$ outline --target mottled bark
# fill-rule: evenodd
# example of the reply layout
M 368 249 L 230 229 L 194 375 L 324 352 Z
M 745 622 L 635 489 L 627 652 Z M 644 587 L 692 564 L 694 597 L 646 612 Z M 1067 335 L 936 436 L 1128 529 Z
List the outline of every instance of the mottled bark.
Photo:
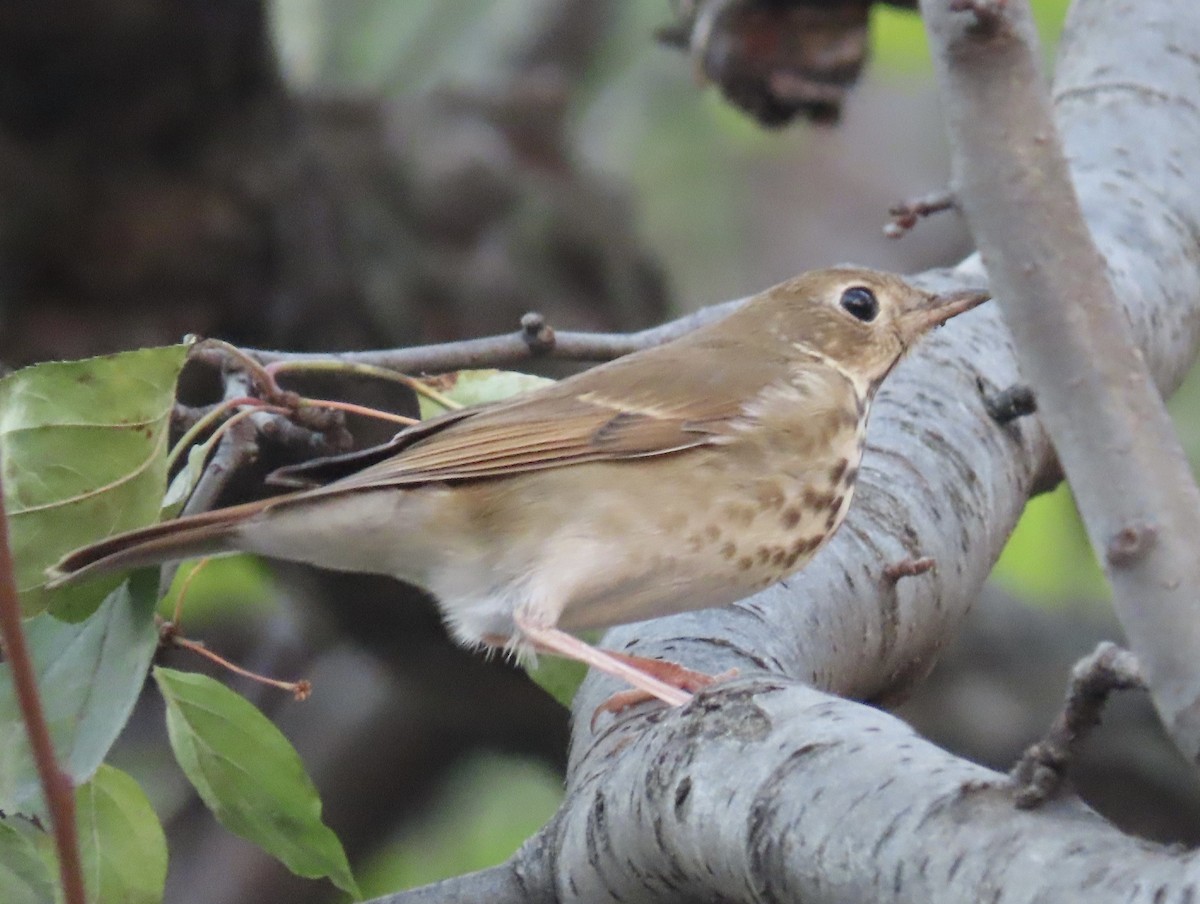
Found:
M 1094 550 L 1113 588 L 1115 606 L 1159 710 L 1185 756 L 1200 759 L 1200 638 L 1200 561 L 1194 545 L 1200 533 L 1200 493 L 1144 358 L 1130 338 L 1116 292 L 1130 289 L 1128 276 L 1112 262 L 1109 269 L 1089 235 L 1051 116 L 1050 101 L 1043 87 L 1037 37 L 1027 4 L 1016 2 L 990 11 L 955 13 L 942 2 L 925 2 L 923 10 L 933 41 L 954 154 L 955 191 L 986 265 L 999 306 L 1016 337 L 1019 365 L 1038 397 L 1039 420 L 1046 425 L 1086 523 Z M 1161 63 L 1141 84 L 1120 86 L 1108 63 L 1064 74 L 1056 86 L 1061 109 L 1091 108 L 1096 94 L 1122 90 L 1176 113 L 1158 136 L 1164 161 L 1192 160 L 1200 135 L 1191 121 L 1190 98 L 1170 94 L 1171 76 L 1197 75 L 1195 53 L 1171 41 L 1177 22 L 1148 21 L 1137 38 L 1163 41 Z
M 1032 489 L 1055 467 L 1048 435 L 1033 417 L 999 425 L 987 414 L 977 383 L 994 392 L 1019 381 L 1013 345 L 996 306 L 962 317 L 924 345 L 888 382 L 874 415 L 859 493 L 847 526 L 800 576 L 729 609 L 681 616 L 614 630 L 605 641 L 614 647 L 665 656 L 713 673 L 736 666 L 748 677 L 707 693 L 680 711 L 644 715 L 592 733 L 589 715 L 615 685 L 592 677 L 578 696 L 568 800 L 543 837 L 512 861 L 512 869 L 546 868 L 558 900 L 710 900 L 905 901 L 1163 900 L 1195 895 L 1200 876 L 1193 856 L 1131 840 L 1071 799 L 1032 813 L 1016 810 L 998 775 L 941 752 L 883 713 L 821 694 L 821 690 L 869 700 L 893 697 L 925 673 L 962 621 Z M 1086 218 L 1159 391 L 1172 391 L 1194 358 L 1200 326 L 1200 276 L 1195 238 L 1200 223 L 1200 182 L 1193 178 L 1200 130 L 1200 12 L 1165 0 L 1140 4 L 1134 17 L 1118 0 L 1080 0 L 1064 32 L 1057 86 L 1056 117 Z M 924 554 L 937 560 L 936 570 L 892 584 L 883 575 L 889 563 Z M 951 272 L 925 275 L 929 284 L 972 284 L 984 278 L 977 258 Z

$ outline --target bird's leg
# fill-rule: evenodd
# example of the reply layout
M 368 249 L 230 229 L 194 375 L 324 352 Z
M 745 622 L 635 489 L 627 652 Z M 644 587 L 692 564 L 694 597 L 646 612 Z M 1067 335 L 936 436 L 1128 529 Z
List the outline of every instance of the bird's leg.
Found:
M 672 664 L 614 653 L 596 648 L 559 629 L 538 626 L 519 616 L 515 620 L 518 630 L 539 651 L 578 661 L 592 668 L 621 679 L 636 688 L 640 699 L 654 698 L 673 706 L 681 706 L 691 700 L 691 694 L 645 668 L 645 663 L 653 663 L 657 666 L 668 666 Z M 610 710 L 607 701 L 600 709 Z M 681 671 L 688 671 L 679 666 L 673 666 Z
M 673 686 L 690 693 L 694 693 L 717 682 L 735 677 L 739 673 L 735 668 L 715 676 L 687 668 L 677 663 L 609 651 L 610 655 Z M 617 714 L 650 698 L 641 688 L 615 693 L 596 708 L 592 718 L 593 728 L 600 715 L 607 712 Z

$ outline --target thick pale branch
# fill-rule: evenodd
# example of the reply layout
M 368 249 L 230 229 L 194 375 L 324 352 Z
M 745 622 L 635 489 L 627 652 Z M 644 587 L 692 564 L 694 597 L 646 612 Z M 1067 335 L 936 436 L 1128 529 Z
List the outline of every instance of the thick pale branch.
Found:
M 1129 840 L 1070 800 L 1030 813 L 1016 810 L 1008 793 L 985 787 L 1000 777 L 938 751 L 875 710 L 825 697 L 778 678 L 715 689 L 688 709 L 591 733 L 590 715 L 614 684 L 592 676 L 577 697 L 570 795 L 550 829 L 560 844 L 552 884 L 561 900 L 767 899 L 953 901 L 985 899 L 1003 889 L 1005 900 L 1152 900 L 1195 895 L 1191 858 Z M 1021 418 L 1002 426 L 989 415 L 983 397 L 1021 382 L 1009 334 L 994 307 L 959 317 L 893 374 L 876 404 L 858 495 L 846 525 L 826 550 L 798 576 L 734 607 L 629 626 L 609 633 L 608 646 L 669 657 L 705 671 L 782 674 L 843 695 L 879 699 L 921 676 L 965 615 L 1053 450 L 1039 418 Z M 1200 327 L 1200 280 L 1195 237 L 1200 234 L 1200 179 L 1194 178 L 1200 129 L 1200 11 L 1170 0 L 1144 0 L 1133 17 L 1119 0 L 1080 0 L 1065 33 L 1058 86 L 1058 120 L 1087 222 L 1114 279 L 1137 343 L 1163 393 L 1174 388 L 1194 358 Z M 888 564 L 931 555 L 938 567 L 898 582 L 886 579 Z M 978 284 L 982 265 L 971 259 L 954 273 L 926 274 L 930 285 Z
M 616 731 L 597 740 L 591 766 L 575 776 L 566 806 L 551 829 L 559 844 L 558 899 L 588 901 L 785 901 L 956 902 L 986 900 L 1002 888 L 1005 902 L 1079 901 L 1110 902 L 1153 899 L 1157 889 L 1192 887 L 1200 878 L 1195 860 L 1123 835 L 1076 801 L 1058 802 L 1034 813 L 1017 809 L 1006 777 L 956 758 L 918 737 L 907 725 L 884 713 L 789 683 L 742 681 L 702 694 L 697 701 L 637 733 Z
M 1033 386 L 1041 413 L 1083 514 L 1091 541 L 1114 589 L 1114 603 L 1165 722 L 1184 754 L 1195 761 L 1200 755 L 1200 562 L 1194 546 L 1200 531 L 1200 495 L 1146 363 L 1134 343 L 1102 257 L 1091 240 L 1058 138 L 1040 71 L 1036 34 L 1027 2 L 1011 0 L 981 29 L 974 13 L 952 13 L 944 0 L 926 0 L 921 6 L 932 38 L 954 153 L 956 192 L 989 273 L 991 286 L 1016 339 L 1021 371 Z M 1155 100 L 1170 119 L 1170 132 L 1158 127 L 1168 157 L 1195 161 L 1200 144 L 1192 99 L 1164 93 Z M 1168 44 L 1158 65 L 1200 81 L 1200 61 Z M 1101 94 L 1125 93 L 1132 88 L 1111 74 L 1091 90 Z M 1198 18 L 1195 6 L 1175 7 L 1174 21 Z M 1123 277 L 1118 260 L 1111 261 L 1115 278 Z M 1140 142 L 1149 144 L 1153 133 L 1139 133 Z M 1143 30 L 1158 31 L 1152 19 Z
M 891 376 L 875 408 L 858 494 L 845 528 L 802 574 L 734 607 L 629 626 L 608 633 L 607 645 L 668 657 L 716 674 L 729 668 L 786 675 L 840 694 L 878 700 L 921 677 L 962 620 L 1053 451 L 1039 418 L 1022 418 L 1002 426 L 989 417 L 983 395 L 1021 382 L 1010 336 L 994 307 L 959 317 Z M 1200 321 L 1200 279 L 1195 238 L 1200 232 L 1200 180 L 1193 178 L 1200 130 L 1200 11 L 1168 0 L 1146 0 L 1133 18 L 1118 0 L 1081 0 L 1064 36 L 1058 106 L 1059 123 L 1089 226 L 1120 287 L 1119 298 L 1161 392 L 1172 391 L 1195 357 Z M 587 726 L 591 711 L 615 686 L 593 676 L 577 698 L 570 797 L 564 810 L 559 883 L 586 870 L 593 890 L 607 884 L 625 894 L 647 865 L 624 848 L 580 847 L 591 824 L 618 819 L 609 800 L 588 792 L 604 773 L 620 771 L 631 793 L 672 794 L 659 765 L 670 755 L 655 732 L 623 735 L 624 751 L 598 742 Z M 841 900 L 877 900 L 873 811 L 848 806 L 835 790 L 860 775 L 865 765 L 846 755 L 831 772 L 776 796 L 777 806 L 819 836 L 837 826 L 842 860 L 832 865 L 798 835 L 790 860 L 772 859 L 769 878 L 776 888 L 806 876 L 832 875 L 847 883 L 844 894 L 815 894 Z M 975 846 L 961 852 L 976 868 L 941 878 L 958 889 L 954 900 L 973 900 L 1009 883 L 1014 855 L 1032 856 L 1022 837 L 991 846 L 983 831 L 994 812 L 968 808 L 959 829 Z M 1093 839 L 1090 822 L 1074 817 L 1052 826 L 1054 838 L 1085 841 L 1065 854 L 1053 838 L 1041 863 L 1055 862 L 1056 871 L 1036 870 L 1043 899 L 1075 899 L 1088 882 L 1079 874 L 1073 890 L 1063 893 L 1057 864 L 1085 860 L 1093 870 L 1152 874 L 1157 865 L 1112 856 L 1108 835 Z M 658 824 L 657 846 L 693 855 L 676 882 L 690 882 L 743 842 L 724 833 L 723 815 L 708 822 L 704 842 L 669 821 Z M 916 869 L 940 856 L 946 838 L 908 830 L 887 837 Z M 873 762 L 880 785 L 900 783 L 918 809 L 939 798 L 904 783 L 908 760 L 891 750 L 891 759 Z M 888 564 L 918 555 L 934 557 L 937 568 L 894 584 L 884 577 Z M 977 284 L 982 264 L 970 259 L 953 274 L 926 274 L 929 284 Z M 818 792 L 842 803 L 826 812 L 828 826 L 812 823 L 810 800 Z M 745 751 L 724 767 L 739 779 L 758 754 Z M 1008 826 L 1036 832 L 1045 811 Z M 1142 887 L 1148 900 L 1154 891 L 1151 877 Z M 786 752 L 805 750 L 807 735 Z M 956 771 L 967 767 L 950 760 L 945 768 Z M 908 900 L 935 900 L 916 892 Z M 658 730 L 676 725 L 668 716 Z
M 667 655 L 710 670 L 767 668 L 852 697 L 876 698 L 921 675 L 961 621 L 1007 538 L 1039 473 L 1054 454 L 1039 418 L 1025 417 L 1001 426 L 989 416 L 983 395 L 1020 382 L 1010 335 L 992 305 L 959 318 L 926 342 L 885 383 L 872 418 L 859 489 L 846 524 L 830 544 L 801 574 L 732 608 L 678 616 L 610 632 L 609 643 Z M 1182 12 L 1167 0 L 1143 5 L 1138 15 L 1141 31 L 1118 13 L 1116 0 L 1090 0 L 1088 18 L 1077 15 L 1066 37 L 1065 67 L 1070 76 L 1062 130 L 1068 150 L 1080 161 L 1085 211 L 1101 249 L 1122 281 L 1121 297 L 1137 341 L 1163 393 L 1173 389 L 1194 358 L 1200 321 L 1200 269 L 1195 264 L 1195 235 L 1200 233 L 1200 183 L 1179 166 L 1178 143 L 1140 137 L 1200 133 L 1200 79 L 1188 63 L 1166 64 L 1166 45 L 1200 50 L 1200 12 Z M 888 564 L 921 555 L 935 558 L 937 568 L 896 584 L 884 579 Z M 978 283 L 980 263 L 972 258 L 952 273 L 925 274 L 924 282 L 941 287 Z M 1146 104 L 1145 95 L 1128 87 L 1152 77 L 1160 94 L 1178 99 L 1177 103 Z M 599 681 L 582 696 L 579 709 L 586 713 L 612 686 Z M 1136 149 L 1126 144 L 1130 135 L 1140 136 Z M 1119 86 L 1104 90 L 1119 70 Z M 1169 29 L 1152 24 L 1179 19 Z M 1154 228 L 1153 243 L 1139 237 Z M 587 744 L 586 725 L 576 738 Z
M 740 680 L 705 692 L 683 709 L 613 731 L 595 741 L 594 766 L 576 777 L 560 815 L 504 867 L 381 899 L 377 904 L 461 901 L 464 887 L 505 900 L 518 875 L 530 900 L 607 902 L 754 901 L 869 901 L 875 904 L 949 904 L 986 899 L 1001 888 L 1005 902 L 1073 901 L 1085 887 L 1088 902 L 1165 901 L 1168 888 L 1193 889 L 1200 878 L 1195 860 L 1126 836 L 1075 800 L 1058 802 L 1033 813 L 1014 806 L 1015 788 L 1005 776 L 953 756 L 917 736 L 909 726 L 887 714 L 788 682 Z M 547 850 L 556 850 L 557 872 L 546 872 Z

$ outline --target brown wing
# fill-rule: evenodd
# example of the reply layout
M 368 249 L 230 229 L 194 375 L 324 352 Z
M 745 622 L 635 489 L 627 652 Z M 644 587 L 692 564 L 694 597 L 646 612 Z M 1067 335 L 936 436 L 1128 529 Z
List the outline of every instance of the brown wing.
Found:
M 623 358 L 512 400 L 448 415 L 403 431 L 388 445 L 358 454 L 358 461 L 370 464 L 358 473 L 342 477 L 316 493 L 483 478 L 602 460 L 616 460 L 674 453 L 719 441 L 743 415 L 744 405 L 768 384 L 784 376 L 786 365 L 779 356 L 760 354 L 750 361 L 717 336 L 704 341 L 680 342 Z

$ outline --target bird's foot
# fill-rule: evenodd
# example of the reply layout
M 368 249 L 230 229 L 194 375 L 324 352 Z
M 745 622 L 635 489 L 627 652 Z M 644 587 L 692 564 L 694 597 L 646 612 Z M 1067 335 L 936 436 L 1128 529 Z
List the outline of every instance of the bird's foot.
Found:
M 675 663 L 596 648 L 557 628 L 540 626 L 518 617 L 517 626 L 522 636 L 537 651 L 575 660 L 626 682 L 632 686 L 632 690 L 616 694 L 601 705 L 593 716 L 592 723 L 603 712 L 618 713 L 640 702 L 657 699 L 675 707 L 689 702 L 693 693 L 718 680 L 733 676 L 733 671 L 716 677 L 688 669 Z
M 650 676 L 685 693 L 689 696 L 715 683 L 735 677 L 738 673 L 735 668 L 715 676 L 689 669 L 674 662 L 607 651 L 609 655 Z M 591 726 L 594 730 L 598 719 L 605 713 L 617 715 L 634 706 L 658 698 L 653 694 L 640 688 L 634 688 L 629 690 L 615 693 L 597 707 L 591 718 Z

